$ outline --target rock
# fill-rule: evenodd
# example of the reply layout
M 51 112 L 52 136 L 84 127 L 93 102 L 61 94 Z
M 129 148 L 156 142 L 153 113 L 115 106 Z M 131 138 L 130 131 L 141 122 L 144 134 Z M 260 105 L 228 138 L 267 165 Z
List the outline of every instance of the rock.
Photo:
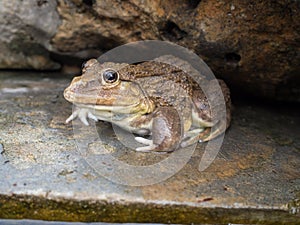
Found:
M 49 55 L 51 47 L 49 43 L 52 37 L 55 33 L 60 22 L 58 13 L 56 11 L 56 5 L 55 1 L 50 1 L 48 2 L 44 0 L 32 1 L 18 1 L 2 0 L 0 3 L 0 19 L 1 23 L 0 30 L 0 52 L 2 53 L 0 56 L 0 68 L 9 69 L 37 69 L 41 70 L 48 69 L 55 69 L 59 68 L 59 64 L 50 59 Z
M 26 219 L 27 224 L 44 225 L 54 223 L 38 221 L 34 223 L 28 220 L 60 221 L 58 224 L 69 224 L 61 221 L 77 222 L 71 225 L 85 225 L 89 222 L 103 222 L 94 224 L 109 225 L 113 223 L 174 224 L 229 224 L 258 224 L 299 225 L 300 209 L 300 135 L 299 131 L 300 117 L 296 107 L 288 108 L 269 107 L 265 105 L 240 102 L 236 102 L 232 125 L 226 133 L 223 144 L 217 156 L 206 170 L 200 171 L 199 166 L 210 158 L 212 149 L 200 143 L 193 152 L 186 148 L 170 154 L 138 153 L 123 141 L 131 135 L 122 134 L 109 124 L 101 122 L 87 127 L 78 121 L 73 121 L 73 125 L 63 123 L 72 111 L 72 104 L 68 103 L 62 96 L 64 88 L 69 84 L 70 80 L 57 74 L 9 71 L 9 73 L 0 71 L 0 96 L 1 102 L 0 113 L 0 224 L 24 224 L 24 220 L 13 223 L 2 219 Z M 179 165 L 185 166 L 180 171 L 172 170 Z M 171 176 L 161 176 L 172 171 Z M 188 162 L 182 164 L 187 157 Z M 211 152 L 203 157 L 205 152 Z M 146 185 L 150 181 L 153 185 Z
M 133 41 L 151 39 L 171 41 L 190 49 L 203 58 L 213 71 L 217 77 L 223 78 L 237 96 L 244 93 L 269 99 L 300 102 L 300 79 L 298 75 L 300 68 L 299 42 L 300 36 L 300 2 L 293 0 L 263 1 L 252 1 L 186 0 L 182 1 L 168 0 L 163 1 L 153 0 L 130 0 L 126 1 L 110 0 L 58 0 L 57 2 L 44 0 L 13 3 L 7 0 L 3 0 L 0 4 L 0 18 L 6 22 L 0 28 L 0 50 L 7 53 L 0 58 L 0 68 L 18 68 L 55 69 L 58 65 L 53 63 L 53 59 L 62 64 L 78 63 L 85 59 L 98 56 L 102 53 L 114 47 Z

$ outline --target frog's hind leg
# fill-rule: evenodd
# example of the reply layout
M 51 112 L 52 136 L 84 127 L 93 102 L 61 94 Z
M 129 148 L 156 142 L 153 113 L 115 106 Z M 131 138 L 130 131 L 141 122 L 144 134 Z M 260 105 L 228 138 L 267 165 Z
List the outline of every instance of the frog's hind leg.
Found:
M 188 131 L 185 136 L 181 144 L 181 147 L 185 147 L 193 144 L 197 142 L 197 141 L 202 142 L 206 142 L 213 139 L 221 134 L 225 132 L 227 125 L 225 120 L 222 120 L 220 121 L 212 127 L 202 128 L 198 128 Z
M 181 143 L 181 147 L 186 147 L 195 143 L 205 136 L 207 136 L 209 133 L 210 128 L 195 128 L 185 133 L 183 140 Z
M 228 125 L 227 124 L 226 120 L 224 119 L 222 120 L 220 120 L 216 125 L 211 128 L 209 128 L 209 130 L 208 135 L 204 136 L 203 138 L 199 138 L 199 142 L 205 142 L 211 140 L 215 138 L 221 134 L 224 133 Z
M 147 145 L 145 146 L 136 148 L 136 151 L 149 152 L 149 151 L 162 152 L 169 152 L 173 151 L 178 147 L 183 134 L 181 122 L 180 117 L 178 113 L 174 108 L 168 107 L 160 107 L 154 114 L 152 128 L 152 140 L 141 137 L 136 137 L 135 140 L 140 143 Z

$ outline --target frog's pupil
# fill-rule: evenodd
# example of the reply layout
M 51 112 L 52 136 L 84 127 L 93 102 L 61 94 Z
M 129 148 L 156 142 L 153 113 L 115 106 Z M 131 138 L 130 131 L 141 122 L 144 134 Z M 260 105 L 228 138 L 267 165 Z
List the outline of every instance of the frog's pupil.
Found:
M 110 82 L 111 83 L 116 81 L 117 80 L 117 76 L 118 76 L 116 71 L 110 70 L 106 71 L 104 73 L 104 80 L 105 78 L 106 82 Z

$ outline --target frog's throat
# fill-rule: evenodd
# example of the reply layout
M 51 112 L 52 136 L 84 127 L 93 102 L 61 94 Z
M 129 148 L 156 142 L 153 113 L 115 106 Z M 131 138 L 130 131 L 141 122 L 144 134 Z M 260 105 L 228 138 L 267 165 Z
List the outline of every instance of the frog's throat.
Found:
M 155 107 L 154 102 L 147 98 L 142 100 L 141 100 L 138 102 L 128 105 L 102 105 L 79 104 L 74 104 L 77 106 L 81 108 L 87 108 L 100 112 L 108 112 L 115 113 L 130 114 L 134 113 L 145 114 L 150 113 L 154 111 Z

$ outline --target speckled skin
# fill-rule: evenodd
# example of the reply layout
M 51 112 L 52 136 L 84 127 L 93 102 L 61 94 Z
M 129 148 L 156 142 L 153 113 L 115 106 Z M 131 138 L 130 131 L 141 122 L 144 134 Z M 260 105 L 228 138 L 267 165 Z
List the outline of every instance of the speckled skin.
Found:
M 180 69 L 169 64 L 158 61 L 149 61 L 134 65 L 111 63 L 110 62 L 101 64 L 95 59 L 91 59 L 85 64 L 82 72 L 82 76 L 74 78 L 70 86 L 65 90 L 64 95 L 67 100 L 75 104 L 79 108 L 67 119 L 67 123 L 76 117 L 80 118 L 82 122 L 88 125 L 87 118 L 98 120 L 102 120 L 111 122 L 135 134 L 141 135 L 135 139 L 146 146 L 137 148 L 136 151 L 162 151 L 167 152 L 172 151 L 179 147 L 184 147 L 192 144 L 198 141 L 207 141 L 215 137 L 226 130 L 230 121 L 230 102 L 229 91 L 224 83 L 220 83 L 225 97 L 227 109 L 227 114 L 226 121 L 212 121 L 212 115 L 208 100 L 198 84 L 187 73 Z M 107 82 L 103 74 L 108 70 L 116 71 L 118 76 L 114 82 Z M 146 135 L 151 135 L 151 139 L 147 139 L 140 137 Z M 219 126 L 212 132 L 209 130 L 214 126 Z M 209 88 L 210 82 L 203 80 Z

